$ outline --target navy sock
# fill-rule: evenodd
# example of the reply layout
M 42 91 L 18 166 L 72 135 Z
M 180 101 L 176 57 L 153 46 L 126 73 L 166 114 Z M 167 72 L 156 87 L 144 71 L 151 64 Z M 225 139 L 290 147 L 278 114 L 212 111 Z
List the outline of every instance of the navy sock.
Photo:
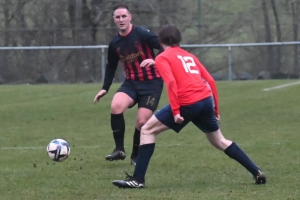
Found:
M 140 140 L 140 129 L 139 131 L 136 127 L 135 130 L 133 138 L 133 144 L 131 157 L 136 157 L 138 155 Z
M 116 149 L 124 151 L 124 142 L 125 126 L 125 122 L 124 118 L 123 113 L 119 114 L 111 114 L 111 128 L 113 132 L 113 136 L 115 141 Z
M 248 157 L 236 144 L 236 143 L 233 142 L 231 145 L 224 150 L 225 154 L 226 154 L 231 158 L 235 160 L 245 167 L 253 176 L 256 176 L 258 172 L 259 169 Z
M 136 180 L 141 183 L 144 183 L 145 181 L 145 176 L 148 166 L 150 160 L 153 154 L 155 147 L 155 143 L 151 143 L 151 144 L 140 145 L 139 152 L 133 176 L 135 180 Z

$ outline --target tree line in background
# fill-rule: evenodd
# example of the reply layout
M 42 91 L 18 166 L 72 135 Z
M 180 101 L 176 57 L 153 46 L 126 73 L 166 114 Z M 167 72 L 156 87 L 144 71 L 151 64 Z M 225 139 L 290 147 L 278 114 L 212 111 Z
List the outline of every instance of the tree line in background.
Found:
M 117 31 L 112 18 L 112 9 L 115 4 L 123 3 L 128 5 L 133 16 L 133 23 L 147 27 L 157 33 L 161 26 L 168 23 L 176 24 L 183 33 L 183 44 L 249 43 L 266 42 L 299 41 L 300 4 L 300 0 L 187 0 L 183 1 L 167 0 L 67 0 L 1 0 L 0 5 L 0 46 L 61 46 L 94 45 L 106 45 Z M 67 49 L 65 50 L 0 50 L 0 81 L 7 83 L 18 82 L 34 82 L 41 77 L 51 82 L 89 82 L 100 81 L 102 73 L 101 68 L 101 51 L 93 49 L 85 50 Z M 262 71 L 268 72 L 270 78 L 283 78 L 290 77 L 299 78 L 300 70 L 300 54 L 299 45 L 287 46 L 289 47 L 277 46 L 249 47 L 233 52 L 233 71 L 239 79 L 239 73 L 246 72 L 254 77 Z M 208 48 L 189 49 L 198 56 L 212 74 L 224 74 L 227 70 L 227 52 L 221 49 L 215 50 Z M 119 74 L 124 73 L 120 69 Z

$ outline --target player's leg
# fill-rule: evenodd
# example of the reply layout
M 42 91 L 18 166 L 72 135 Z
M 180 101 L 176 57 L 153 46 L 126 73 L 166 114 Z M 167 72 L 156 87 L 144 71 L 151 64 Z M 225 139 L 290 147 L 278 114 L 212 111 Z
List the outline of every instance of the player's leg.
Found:
M 120 148 L 120 150 L 124 150 L 124 141 L 125 123 L 124 117 L 123 115 L 124 111 L 134 103 L 133 99 L 130 97 L 125 93 L 121 92 L 117 92 L 114 96 L 111 105 L 111 126 L 114 136 L 117 148 Z
M 267 181 L 263 173 L 235 143 L 231 141 L 226 139 L 221 132 L 218 125 L 215 115 L 213 107 L 212 98 L 207 98 L 194 105 L 200 108 L 200 116 L 192 120 L 194 124 L 204 132 L 206 133 L 206 137 L 213 146 L 220 150 L 224 151 L 230 158 L 234 159 L 246 168 L 255 178 L 257 184 L 263 184 Z M 196 107 L 193 109 L 196 110 Z
M 155 148 L 155 143 L 156 135 L 170 128 L 174 130 L 175 132 L 179 132 L 185 125 L 189 123 L 189 119 L 180 124 L 176 124 L 174 121 L 173 113 L 172 113 L 170 105 L 164 107 L 155 113 L 146 123 L 142 128 L 141 131 L 140 147 L 134 172 L 133 176 L 129 176 L 126 180 L 117 180 L 113 181 L 113 184 L 119 187 L 128 188 L 143 188 L 145 185 L 145 175 L 151 158 Z
M 265 184 L 266 182 L 266 177 L 259 167 L 255 165 L 253 161 L 251 161 L 251 160 L 236 143 L 229 140 L 225 139 L 220 130 L 219 128 L 218 130 L 210 133 L 206 133 L 206 135 L 211 144 L 217 148 L 221 150 L 231 158 L 237 161 L 238 162 L 248 170 L 253 176 L 256 184 Z
M 133 142 L 131 158 L 131 164 L 134 165 L 136 164 L 136 161 L 139 149 L 140 141 L 140 132 L 141 128 L 153 114 L 153 111 L 147 108 L 141 107 L 138 110 L 136 121 L 136 124 L 134 133 L 133 138 Z
M 134 165 L 136 164 L 136 159 L 138 154 L 140 141 L 140 132 L 141 128 L 147 121 L 152 115 L 153 113 L 157 108 L 161 95 L 163 87 L 163 83 L 161 79 L 157 79 L 153 80 L 144 82 L 135 82 L 135 85 L 137 89 L 138 95 L 138 111 L 136 121 L 135 129 L 133 137 L 133 142 L 131 158 L 131 164 Z
M 147 168 L 154 151 L 155 147 L 155 145 L 156 135 L 168 129 L 168 127 L 159 121 L 155 115 L 153 115 L 142 128 L 141 131 L 141 135 L 139 151 L 135 168 L 133 176 L 136 180 L 142 183 L 146 182 L 145 181 L 145 176 Z
M 124 160 L 126 156 L 125 153 L 124 144 L 125 126 L 125 122 L 124 118 L 123 113 L 126 109 L 134 104 L 134 100 L 126 93 L 122 91 L 124 90 L 119 90 L 114 96 L 111 105 L 111 127 L 116 147 L 115 148 L 111 154 L 106 156 L 106 160 L 111 160 L 109 161 L 116 160 Z
M 156 135 L 165 130 L 169 128 L 163 124 L 153 115 L 141 129 L 141 136 L 139 153 L 137 157 L 136 164 L 133 176 L 131 176 L 127 174 L 127 179 L 123 180 L 117 180 L 113 181 L 113 185 L 123 188 L 144 188 L 145 186 L 145 176 L 148 166 L 149 163 L 154 151 L 155 147 L 155 141 Z
M 223 151 L 233 143 L 232 141 L 225 139 L 220 130 L 219 128 L 218 130 L 210 133 L 206 133 L 206 136 L 209 141 L 213 146 L 222 151 Z
M 145 183 L 145 176 L 148 165 L 154 151 L 155 147 L 155 143 L 156 135 L 168 129 L 172 129 L 177 133 L 191 121 L 187 116 L 181 124 L 175 123 L 173 114 L 170 105 L 167 105 L 156 112 L 147 122 L 141 129 L 141 135 L 139 153 L 137 159 L 136 166 L 134 171 L 133 178 L 141 183 Z M 184 108 L 180 110 L 188 115 L 189 111 Z

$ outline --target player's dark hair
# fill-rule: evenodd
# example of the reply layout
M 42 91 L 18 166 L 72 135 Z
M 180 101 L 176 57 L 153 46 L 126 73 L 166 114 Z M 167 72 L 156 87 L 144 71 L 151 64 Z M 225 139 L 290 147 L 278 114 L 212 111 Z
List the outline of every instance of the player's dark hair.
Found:
M 159 41 L 163 44 L 167 45 L 168 46 L 179 46 L 179 44 L 181 41 L 182 37 L 180 32 L 176 26 L 171 24 L 166 24 L 168 25 L 164 25 L 159 32 Z
M 122 8 L 127 9 L 128 12 L 130 13 L 128 6 L 124 4 L 118 4 L 113 7 L 113 11 L 112 15 L 114 15 L 115 10 Z

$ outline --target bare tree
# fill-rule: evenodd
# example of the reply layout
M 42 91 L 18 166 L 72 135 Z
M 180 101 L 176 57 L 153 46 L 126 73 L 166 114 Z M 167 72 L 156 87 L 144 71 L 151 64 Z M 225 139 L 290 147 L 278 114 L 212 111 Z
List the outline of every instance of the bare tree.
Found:
M 272 42 L 272 37 L 270 23 L 268 11 L 266 0 L 261 0 L 262 11 L 264 23 L 265 38 L 265 42 Z M 272 74 L 272 75 L 277 73 L 276 69 L 273 67 L 275 67 L 274 62 L 273 46 L 267 46 L 266 49 L 267 54 L 267 58 L 266 63 L 268 71 Z
M 281 27 L 278 14 L 277 8 L 276 4 L 274 0 L 271 0 L 271 3 L 274 16 L 276 25 L 276 31 L 277 41 L 280 42 L 282 41 L 281 36 Z M 279 72 L 281 68 L 281 48 L 280 46 L 276 46 L 276 52 L 274 60 L 275 61 L 274 65 L 276 73 L 277 72 Z
M 3 51 L 5 52 L 1 52 L 2 62 L 0 65 L 0 79 L 2 75 L 3 77 L 4 78 L 8 73 L 10 64 L 9 61 L 8 56 L 9 58 L 10 54 L 8 51 Z M 4 28 L 5 30 L 9 30 L 10 29 L 10 25 L 11 19 L 10 12 L 9 8 L 10 0 L 6 0 L 2 3 L 2 7 L 4 11 L 4 22 L 5 26 Z M 5 46 L 9 46 L 10 44 L 11 37 L 10 36 L 9 31 L 4 31 L 3 45 Z
M 172 23 L 177 25 L 181 31 L 184 44 L 207 43 L 266 42 L 299 40 L 300 0 L 287 0 L 283 1 L 267 0 L 261 0 L 259 4 L 254 4 L 247 1 L 195 0 L 176 1 L 172 0 L 72 0 L 66 1 L 56 0 L 3 0 L 0 2 L 2 22 L 0 28 L 3 32 L 0 36 L 1 44 L 7 46 L 87 45 L 107 44 L 117 32 L 115 25 L 112 19 L 112 8 L 117 3 L 127 3 L 133 15 L 133 24 L 145 26 L 155 32 L 159 30 L 161 26 L 167 23 Z M 101 52 L 97 50 L 72 50 L 37 50 L 15 51 L 1 51 L 0 75 L 8 81 L 26 80 L 34 82 L 38 76 L 44 75 L 52 81 L 76 82 L 92 80 L 100 81 L 101 75 Z M 267 46 L 269 47 L 242 48 L 238 51 L 233 49 L 233 69 L 237 71 L 248 69 L 256 73 L 262 70 L 266 70 L 273 74 L 278 74 L 292 64 L 294 73 L 300 73 L 300 49 L 296 47 Z M 219 49 L 194 49 L 187 49 L 198 55 L 204 63 L 212 67 L 210 71 L 226 72 L 227 68 L 228 51 Z M 199 24 L 201 24 L 201 38 L 199 34 Z M 124 72 L 120 70 L 120 75 Z
M 299 41 L 299 33 L 298 33 L 299 28 L 300 12 L 300 2 L 296 0 L 295 0 L 291 2 L 291 6 L 293 23 L 293 29 L 292 27 L 293 33 L 293 37 L 294 41 Z M 294 48 L 294 57 L 293 61 L 294 67 L 294 72 L 300 76 L 300 45 L 295 45 Z

